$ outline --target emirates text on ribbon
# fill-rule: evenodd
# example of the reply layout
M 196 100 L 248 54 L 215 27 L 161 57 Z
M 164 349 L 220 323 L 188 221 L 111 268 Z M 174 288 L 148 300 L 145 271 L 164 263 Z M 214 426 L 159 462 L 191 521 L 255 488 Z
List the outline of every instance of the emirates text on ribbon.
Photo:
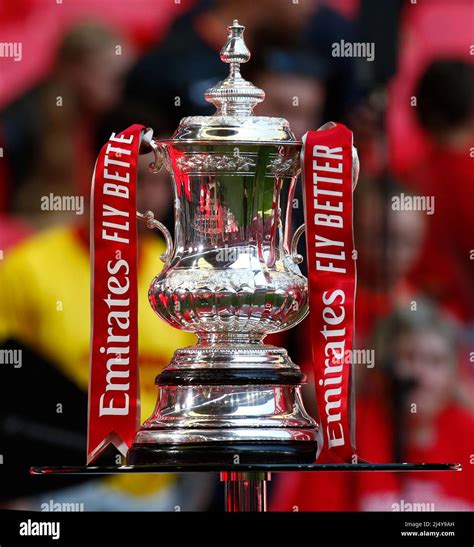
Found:
M 107 286 L 109 292 L 104 300 L 109 310 L 107 320 L 109 326 L 107 332 L 107 347 L 100 347 L 99 351 L 107 356 L 106 366 L 107 370 L 105 390 L 100 397 L 99 415 L 128 415 L 130 398 L 129 394 L 130 384 L 129 356 L 130 350 L 130 281 L 129 276 L 130 266 L 126 259 L 122 258 L 107 262 L 108 281 Z M 117 209 L 105 203 L 105 195 L 129 200 L 130 163 L 119 158 L 130 156 L 132 152 L 127 146 L 133 144 L 134 134 L 129 137 L 112 134 L 105 151 L 103 179 L 115 182 L 104 182 L 103 187 L 104 201 L 102 205 L 102 239 L 124 244 L 129 244 L 130 223 L 129 211 Z M 114 256 L 121 256 L 118 251 Z M 119 396 L 120 391 L 123 396 Z

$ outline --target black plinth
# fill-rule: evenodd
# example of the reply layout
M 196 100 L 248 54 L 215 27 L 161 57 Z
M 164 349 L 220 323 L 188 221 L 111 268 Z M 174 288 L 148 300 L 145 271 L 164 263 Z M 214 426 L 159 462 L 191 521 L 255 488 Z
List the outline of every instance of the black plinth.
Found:
M 188 465 L 205 460 L 208 464 L 218 466 L 222 465 L 243 464 L 263 464 L 270 462 L 277 464 L 311 463 L 315 460 L 317 445 L 316 441 L 280 441 L 275 443 L 260 441 L 251 441 L 245 442 L 211 442 L 190 444 L 158 445 L 154 444 L 146 445 L 147 444 L 132 445 L 127 457 L 127 463 L 131 465 Z

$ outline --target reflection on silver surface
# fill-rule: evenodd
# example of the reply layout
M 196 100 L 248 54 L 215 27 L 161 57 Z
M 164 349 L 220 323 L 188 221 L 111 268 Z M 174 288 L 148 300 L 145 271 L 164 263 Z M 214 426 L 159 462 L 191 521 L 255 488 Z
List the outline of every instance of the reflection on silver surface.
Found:
M 145 427 L 154 428 L 164 428 L 175 427 L 175 423 L 185 420 L 187 426 L 199 428 L 228 427 L 305 427 L 308 423 L 309 417 L 302 406 L 299 389 L 294 386 L 224 386 L 166 386 L 160 388 L 160 397 L 153 415 L 144 423 Z
M 153 281 L 149 295 L 152 307 L 161 318 L 179 328 L 196 332 L 248 332 L 265 334 L 285 330 L 300 321 L 307 314 L 307 282 L 287 251 L 291 244 L 289 240 L 292 218 L 292 204 L 290 199 L 296 175 L 274 177 L 272 164 L 277 156 L 295 162 L 299 159 L 297 148 L 252 145 L 238 148 L 240 158 L 247 157 L 240 163 L 225 163 L 222 158 L 236 153 L 237 147 L 225 145 L 213 146 L 219 150 L 208 163 L 200 159 L 194 168 L 182 157 L 202 157 L 205 147 L 198 144 L 166 145 L 173 167 L 175 186 L 175 206 L 176 216 L 174 253 L 166 268 Z

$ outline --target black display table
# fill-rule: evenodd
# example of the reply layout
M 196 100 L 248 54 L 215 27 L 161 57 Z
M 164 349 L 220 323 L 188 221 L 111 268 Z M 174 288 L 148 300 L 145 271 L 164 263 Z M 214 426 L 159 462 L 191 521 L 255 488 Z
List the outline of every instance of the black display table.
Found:
M 41 475 L 62 474 L 66 475 L 81 474 L 94 475 L 141 473 L 177 473 L 196 472 L 219 473 L 221 480 L 225 482 L 225 497 L 226 511 L 231 512 L 256 511 L 266 511 L 266 484 L 271 478 L 271 472 L 292 472 L 303 471 L 316 472 L 320 471 L 367 472 L 391 472 L 462 471 L 461 465 L 453 463 L 389 463 L 325 464 L 321 463 L 303 464 L 245 464 L 235 465 L 196 463 L 191 464 L 136 466 L 127 465 L 121 466 L 77 466 L 31 467 L 30 471 L 31 475 Z

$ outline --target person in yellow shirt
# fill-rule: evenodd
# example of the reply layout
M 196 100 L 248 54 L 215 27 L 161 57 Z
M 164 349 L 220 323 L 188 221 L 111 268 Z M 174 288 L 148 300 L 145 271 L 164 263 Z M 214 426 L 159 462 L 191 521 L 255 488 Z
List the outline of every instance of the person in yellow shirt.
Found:
M 14 497 L 23 499 L 22 506 L 39 510 L 38 504 L 63 499 L 84 503 L 85 510 L 190 510 L 202 507 L 208 489 L 203 488 L 203 478 L 185 476 L 179 479 L 173 475 L 118 475 L 77 485 L 63 477 L 60 482 L 26 477 L 28 465 L 84 464 L 86 455 L 85 437 L 89 372 L 90 316 L 90 286 L 89 227 L 86 219 L 79 225 L 53 227 L 37 234 L 7 252 L 0 264 L 0 345 L 5 356 L 18 357 L 21 363 L 0 364 L 0 445 L 5 447 L 1 471 L 14 480 L 14 489 L 3 488 L 0 500 L 5 503 Z M 139 224 L 138 263 L 138 315 L 140 384 L 142 421 L 150 416 L 156 402 L 157 390 L 154 381 L 156 376 L 168 363 L 177 348 L 195 343 L 194 335 L 173 328 L 162 321 L 152 311 L 147 298 L 149 284 L 162 267 L 159 257 L 165 250 L 165 243 L 155 234 Z M 166 172 L 156 176 L 146 172 L 150 157 L 141 157 L 139 166 L 138 203 L 141 210 L 153 208 L 157 218 L 162 219 L 171 202 L 171 186 Z M 67 485 L 67 490 L 45 492 L 32 498 L 30 494 L 39 489 L 51 489 Z M 113 453 L 113 464 L 121 461 Z

